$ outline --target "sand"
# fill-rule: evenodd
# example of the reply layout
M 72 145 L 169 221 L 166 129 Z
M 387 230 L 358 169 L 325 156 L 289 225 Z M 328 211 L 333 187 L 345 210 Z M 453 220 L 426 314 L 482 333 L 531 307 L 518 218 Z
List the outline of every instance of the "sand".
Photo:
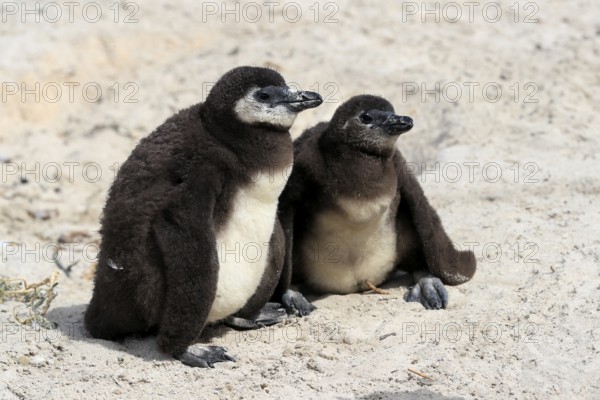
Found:
M 0 142 L 1 173 L 0 206 L 1 275 L 40 280 L 56 269 L 51 254 L 60 237 L 69 243 L 60 254 L 63 265 L 79 260 L 69 277 L 63 274 L 47 318 L 59 324 L 59 330 L 29 329 L 12 322 L 13 302 L 0 304 L 0 399 L 70 398 L 205 398 L 444 399 L 448 398 L 591 399 L 600 397 L 600 330 L 599 149 L 600 59 L 598 6 L 593 0 L 502 3 L 499 19 L 495 2 L 470 9 L 465 4 L 382 1 L 286 2 L 272 6 L 245 1 L 225 15 L 220 2 L 176 2 L 129 3 L 117 13 L 111 0 L 80 4 L 71 11 L 64 3 L 40 2 L 41 14 L 25 14 L 22 3 L 4 3 L 0 27 L 2 92 Z M 355 94 L 370 93 L 388 97 L 398 112 L 415 118 L 415 129 L 400 138 L 398 146 L 413 166 L 426 193 L 456 245 L 475 249 L 479 269 L 471 282 L 448 289 L 451 302 L 445 311 L 430 311 L 402 299 L 412 281 L 402 276 L 384 286 L 392 293 L 313 297 L 317 309 L 311 316 L 245 334 L 222 328 L 210 329 L 208 343 L 225 346 L 238 362 L 217 364 L 214 369 L 191 369 L 159 353 L 154 338 L 134 338 L 117 343 L 91 339 L 82 327 L 82 316 L 91 295 L 93 266 L 99 240 L 99 217 L 115 172 L 138 141 L 176 111 L 202 100 L 213 82 L 229 68 L 245 64 L 274 67 L 298 87 L 320 91 L 327 101 L 319 108 L 302 113 L 293 128 L 293 134 L 330 117 L 340 102 Z M 438 15 L 423 13 L 424 6 Z

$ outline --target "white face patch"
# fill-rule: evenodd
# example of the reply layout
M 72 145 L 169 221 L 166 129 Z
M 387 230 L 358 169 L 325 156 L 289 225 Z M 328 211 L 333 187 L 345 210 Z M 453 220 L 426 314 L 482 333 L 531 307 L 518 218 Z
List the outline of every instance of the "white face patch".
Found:
M 254 123 L 265 123 L 289 129 L 295 120 L 297 113 L 290 110 L 284 105 L 278 105 L 272 108 L 267 104 L 260 102 L 253 96 L 260 88 L 253 88 L 242 98 L 237 101 L 234 109 L 236 114 L 241 121 L 251 124 Z
M 211 307 L 208 318 L 208 323 L 218 321 L 233 314 L 241 309 L 256 291 L 269 261 L 269 246 L 275 223 L 278 199 L 287 181 L 289 173 L 284 169 L 280 171 L 269 171 L 257 176 L 252 183 L 239 189 L 235 195 L 232 204 L 232 210 L 226 223 L 217 234 L 216 243 L 219 262 L 219 267 L 216 297 Z
M 366 280 L 376 285 L 382 283 L 396 266 L 397 250 L 396 244 L 397 240 L 394 215 L 390 215 L 393 196 L 386 196 L 378 199 L 364 200 L 338 199 L 338 210 L 325 211 L 317 217 L 300 248 L 302 261 L 299 265 L 310 286 L 323 292 L 345 294 L 367 289 Z

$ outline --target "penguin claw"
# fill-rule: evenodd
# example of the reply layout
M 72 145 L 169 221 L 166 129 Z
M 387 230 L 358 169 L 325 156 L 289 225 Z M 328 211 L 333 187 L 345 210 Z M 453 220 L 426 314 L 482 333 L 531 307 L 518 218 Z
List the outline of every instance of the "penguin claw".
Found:
M 214 364 L 218 362 L 224 362 L 229 361 L 233 362 L 237 361 L 226 353 L 226 349 L 220 346 L 191 346 L 180 355 L 174 356 L 184 364 L 192 367 L 205 368 L 214 368 Z
M 282 297 L 282 302 L 288 314 L 299 316 L 307 316 L 317 308 L 305 298 L 300 292 L 289 289 L 285 293 Z
M 448 292 L 439 278 L 435 277 L 426 277 L 419 280 L 415 286 L 411 287 L 405 298 L 406 302 L 419 302 L 427 309 L 439 309 L 446 308 L 448 303 Z
M 232 316 L 225 319 L 224 324 L 234 329 L 243 330 L 256 329 L 276 324 L 284 321 L 287 317 L 286 310 L 278 303 L 269 302 L 265 305 L 254 319 L 248 319 Z
M 262 326 L 268 326 L 276 324 L 283 321 L 287 318 L 287 314 L 285 310 L 280 303 L 268 302 L 261 310 L 258 315 L 255 319 L 256 323 Z

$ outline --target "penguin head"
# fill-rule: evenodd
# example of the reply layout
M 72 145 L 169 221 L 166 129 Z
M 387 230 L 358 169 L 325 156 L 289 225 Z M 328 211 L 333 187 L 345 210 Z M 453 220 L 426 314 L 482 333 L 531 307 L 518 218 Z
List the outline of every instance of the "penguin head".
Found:
M 393 106 L 386 100 L 380 97 L 371 95 L 359 95 L 351 98 L 340 106 L 334 114 L 327 133 L 328 139 L 357 149 L 368 154 L 383 156 L 390 155 L 395 148 L 395 144 L 400 134 L 409 131 L 414 126 L 411 117 L 395 115 Z
M 223 125 L 238 124 L 262 127 L 279 131 L 286 131 L 290 128 L 299 112 L 320 105 L 323 101 L 320 95 L 314 92 L 298 91 L 289 88 L 280 74 L 273 70 L 267 68 L 243 66 L 232 69 L 220 78 L 208 95 L 204 106 L 206 114 L 211 114 L 212 119 L 216 119 Z

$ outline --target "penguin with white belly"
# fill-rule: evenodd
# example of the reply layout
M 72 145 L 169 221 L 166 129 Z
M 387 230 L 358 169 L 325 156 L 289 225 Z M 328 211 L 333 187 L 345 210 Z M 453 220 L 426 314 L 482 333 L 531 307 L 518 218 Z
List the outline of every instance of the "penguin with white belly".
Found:
M 93 337 L 114 340 L 128 335 L 157 332 L 159 349 L 191 366 L 212 367 L 215 362 L 234 360 L 219 346 L 192 346 L 206 325 L 229 319 L 268 322 L 271 317 L 277 322 L 278 314 L 264 316 L 260 313 L 275 289 L 282 269 L 284 250 L 284 235 L 276 215 L 278 200 L 289 174 L 284 173 L 293 161 L 292 141 L 289 130 L 298 112 L 321 105 L 323 99 L 316 93 L 291 90 L 279 73 L 269 69 L 254 67 L 238 67 L 225 74 L 214 86 L 204 102 L 183 110 L 168 119 L 152 133 L 141 141 L 121 168 L 110 190 L 103 214 L 101 231 L 102 237 L 93 296 L 85 315 L 85 325 Z

